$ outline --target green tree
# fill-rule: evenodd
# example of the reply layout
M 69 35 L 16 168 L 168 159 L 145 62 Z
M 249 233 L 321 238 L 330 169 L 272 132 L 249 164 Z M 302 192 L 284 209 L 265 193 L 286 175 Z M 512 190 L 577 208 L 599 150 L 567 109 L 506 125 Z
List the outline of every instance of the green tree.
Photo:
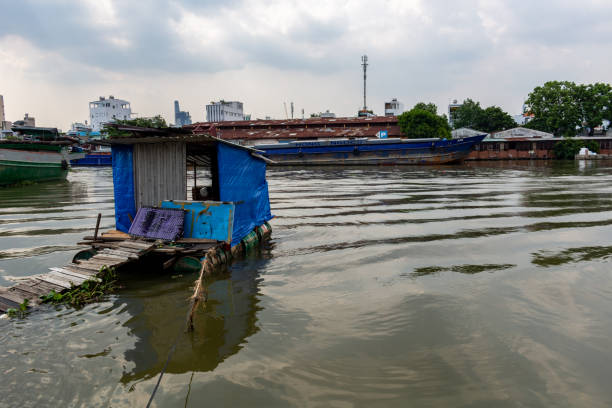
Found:
M 433 103 L 428 103 L 420 102 L 415 105 L 413 109 L 419 109 L 431 112 L 435 115 L 437 115 L 437 106 Z
M 582 118 L 582 124 L 589 128 L 589 135 L 593 135 L 595 126 L 601 126 L 603 119 L 612 120 L 612 88 L 610 84 L 600 83 L 594 83 L 596 84 L 580 85 L 576 86 L 576 92 Z
M 415 107 L 409 111 L 402 113 L 398 118 L 398 124 L 403 134 L 410 138 L 429 138 L 433 137 L 444 138 L 450 138 L 451 134 L 449 125 L 445 117 L 436 115 L 429 110 L 420 109 Z
M 167 124 L 165 120 L 161 115 L 159 115 L 149 118 L 138 118 L 122 120 L 114 120 L 116 124 L 149 128 L 168 128 Z M 106 131 L 109 137 L 120 137 L 125 136 L 130 134 L 128 133 L 119 131 L 115 128 L 111 126 L 105 126 L 104 130 Z
M 478 125 L 478 129 L 480 129 L 490 133 L 513 128 L 517 126 L 517 124 L 513 118 L 506 112 L 499 107 L 495 106 L 491 106 L 484 109 L 481 121 Z
M 582 109 L 579 102 L 581 90 L 572 82 L 566 81 L 550 81 L 541 86 L 536 87 L 529 95 L 525 103 L 527 111 L 533 113 L 536 119 L 533 123 L 529 123 L 527 127 L 543 131 L 552 133 L 556 136 L 574 136 L 576 133 L 576 128 L 581 126 L 582 118 Z
M 478 125 L 482 120 L 483 110 L 480 105 L 480 103 L 468 98 L 463 103 L 454 113 L 453 118 L 453 124 L 455 129 L 466 127 L 481 130 L 485 129 L 478 129 Z
M 585 141 L 585 140 L 567 137 L 565 139 L 556 143 L 553 148 L 554 152 L 555 158 L 560 159 L 573 160 L 575 156 L 579 151 L 583 147 L 587 147 L 591 151 L 598 153 L 599 151 L 599 144 L 592 140 Z
M 455 128 L 468 127 L 487 132 L 494 132 L 515 127 L 517 124 L 511 116 L 500 108 L 495 106 L 491 106 L 483 109 L 478 102 L 468 99 L 455 112 L 453 124 Z

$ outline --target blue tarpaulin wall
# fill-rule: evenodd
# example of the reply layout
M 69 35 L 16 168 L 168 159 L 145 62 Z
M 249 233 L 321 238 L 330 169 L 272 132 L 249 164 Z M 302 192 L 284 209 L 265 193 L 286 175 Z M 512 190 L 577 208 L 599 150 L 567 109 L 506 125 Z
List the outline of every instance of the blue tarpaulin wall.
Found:
M 235 210 L 231 246 L 236 245 L 257 226 L 261 225 L 272 218 L 269 201 L 268 186 L 266 180 L 266 162 L 252 157 L 249 151 L 221 143 L 217 143 L 219 188 L 221 201 L 230 201 L 235 203 Z
M 135 218 L 136 214 L 134 190 L 133 165 L 133 147 L 130 145 L 112 145 L 112 160 L 115 208 L 116 229 L 123 232 L 128 232 L 131 224 L 128 214 Z

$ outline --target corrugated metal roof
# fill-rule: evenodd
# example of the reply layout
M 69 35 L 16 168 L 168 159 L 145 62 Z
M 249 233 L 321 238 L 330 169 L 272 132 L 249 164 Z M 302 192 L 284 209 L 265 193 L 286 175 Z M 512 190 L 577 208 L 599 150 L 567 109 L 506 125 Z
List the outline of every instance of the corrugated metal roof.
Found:
M 193 129 L 194 133 L 209 133 L 226 140 L 251 140 L 274 139 L 306 139 L 329 138 L 376 137 L 377 132 L 381 130 L 388 130 L 388 137 L 400 137 L 401 133 L 397 121 L 397 117 L 385 116 L 365 118 L 319 118 L 284 120 L 264 120 L 220 122 L 201 122 L 186 126 L 186 128 Z
M 316 118 L 294 119 L 285 119 L 278 120 L 274 119 L 266 120 L 259 119 L 255 120 L 243 121 L 204 122 L 198 122 L 190 125 L 186 125 L 185 128 L 193 128 L 200 127 L 204 128 L 214 126 L 219 129 L 231 127 L 252 127 L 285 126 L 301 126 L 324 125 L 341 126 L 345 124 L 388 124 L 396 125 L 398 121 L 398 117 L 394 116 L 376 116 L 365 118 L 354 117 L 338 118 Z

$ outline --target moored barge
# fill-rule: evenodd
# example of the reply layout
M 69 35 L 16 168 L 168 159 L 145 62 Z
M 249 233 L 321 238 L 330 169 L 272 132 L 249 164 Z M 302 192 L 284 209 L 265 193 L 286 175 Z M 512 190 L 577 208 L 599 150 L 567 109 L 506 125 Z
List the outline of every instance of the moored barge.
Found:
M 411 139 L 396 138 L 384 139 L 370 139 L 366 138 L 331 140 L 305 141 L 294 141 L 286 143 L 264 144 L 255 145 L 254 148 L 263 152 L 266 157 L 280 165 L 420 165 L 447 164 L 461 161 L 468 155 L 475 144 L 479 143 L 485 138 L 486 134 L 447 140 L 435 138 Z

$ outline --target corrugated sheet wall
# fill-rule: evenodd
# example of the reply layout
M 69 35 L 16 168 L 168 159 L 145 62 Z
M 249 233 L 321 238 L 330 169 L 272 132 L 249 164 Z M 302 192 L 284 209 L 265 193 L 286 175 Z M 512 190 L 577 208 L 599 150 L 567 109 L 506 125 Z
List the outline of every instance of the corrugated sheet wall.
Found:
M 136 208 L 147 206 L 159 206 L 161 200 L 186 200 L 186 143 L 142 143 L 134 145 L 134 180 Z

